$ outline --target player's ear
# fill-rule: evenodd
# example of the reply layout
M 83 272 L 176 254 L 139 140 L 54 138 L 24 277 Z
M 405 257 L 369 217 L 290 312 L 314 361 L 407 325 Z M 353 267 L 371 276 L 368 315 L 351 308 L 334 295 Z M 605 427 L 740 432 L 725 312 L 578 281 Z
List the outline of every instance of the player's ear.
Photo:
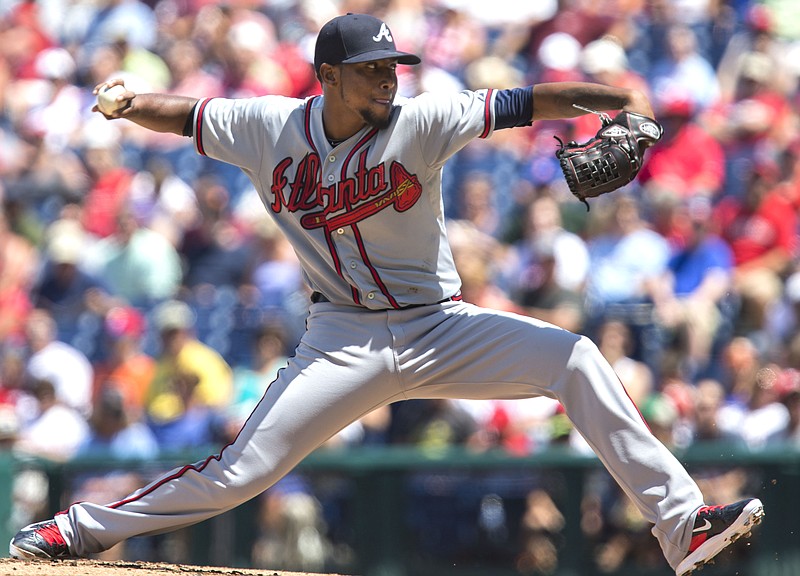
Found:
M 326 63 L 325 63 L 320 66 L 319 76 L 320 74 L 320 79 L 323 84 L 336 84 L 338 80 L 338 70 L 336 67 Z

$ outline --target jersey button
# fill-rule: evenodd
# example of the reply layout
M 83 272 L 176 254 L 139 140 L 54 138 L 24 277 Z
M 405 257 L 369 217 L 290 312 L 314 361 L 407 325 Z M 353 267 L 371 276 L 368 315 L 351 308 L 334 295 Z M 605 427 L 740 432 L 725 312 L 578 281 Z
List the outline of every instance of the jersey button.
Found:
M 350 263 L 350 267 L 351 269 L 355 269 L 357 266 L 356 261 L 355 263 L 354 261 Z
M 375 296 L 374 292 L 371 292 L 367 294 L 367 298 L 370 300 L 374 299 L 375 297 Z
M 327 177 L 328 181 L 334 181 L 335 177 L 334 175 L 330 175 Z
M 344 228 L 338 228 L 337 230 L 337 234 L 341 235 L 344 234 L 345 231 Z
M 331 155 L 328 159 L 331 163 L 335 162 L 336 158 L 335 156 Z

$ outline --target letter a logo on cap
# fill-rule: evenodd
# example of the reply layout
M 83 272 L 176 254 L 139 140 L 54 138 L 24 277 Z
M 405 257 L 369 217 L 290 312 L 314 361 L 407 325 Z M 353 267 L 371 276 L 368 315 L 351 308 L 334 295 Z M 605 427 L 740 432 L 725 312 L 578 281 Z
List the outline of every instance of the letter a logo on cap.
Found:
M 382 23 L 378 35 L 371 37 L 376 42 L 380 42 L 381 38 L 386 38 L 386 41 L 393 42 L 392 36 L 386 23 Z

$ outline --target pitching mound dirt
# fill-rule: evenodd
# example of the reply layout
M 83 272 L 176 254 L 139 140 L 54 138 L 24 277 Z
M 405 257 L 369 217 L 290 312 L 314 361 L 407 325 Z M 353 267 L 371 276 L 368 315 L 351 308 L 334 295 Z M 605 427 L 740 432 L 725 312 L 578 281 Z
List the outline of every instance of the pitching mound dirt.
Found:
M 332 574 L 316 574 L 266 570 L 238 569 L 138 562 L 111 562 L 92 560 L 28 561 L 6 558 L 0 560 L 0 576 L 339 576 Z

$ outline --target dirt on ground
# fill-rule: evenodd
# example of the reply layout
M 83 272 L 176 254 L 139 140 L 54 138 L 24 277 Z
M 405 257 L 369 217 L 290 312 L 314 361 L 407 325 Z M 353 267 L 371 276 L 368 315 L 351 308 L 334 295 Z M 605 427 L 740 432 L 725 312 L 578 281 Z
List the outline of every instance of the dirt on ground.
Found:
M 241 569 L 138 562 L 86 560 L 82 559 L 70 560 L 30 561 L 5 558 L 0 560 L 0 576 L 341 576 L 333 574 L 320 574 L 302 573 L 257 569 Z

